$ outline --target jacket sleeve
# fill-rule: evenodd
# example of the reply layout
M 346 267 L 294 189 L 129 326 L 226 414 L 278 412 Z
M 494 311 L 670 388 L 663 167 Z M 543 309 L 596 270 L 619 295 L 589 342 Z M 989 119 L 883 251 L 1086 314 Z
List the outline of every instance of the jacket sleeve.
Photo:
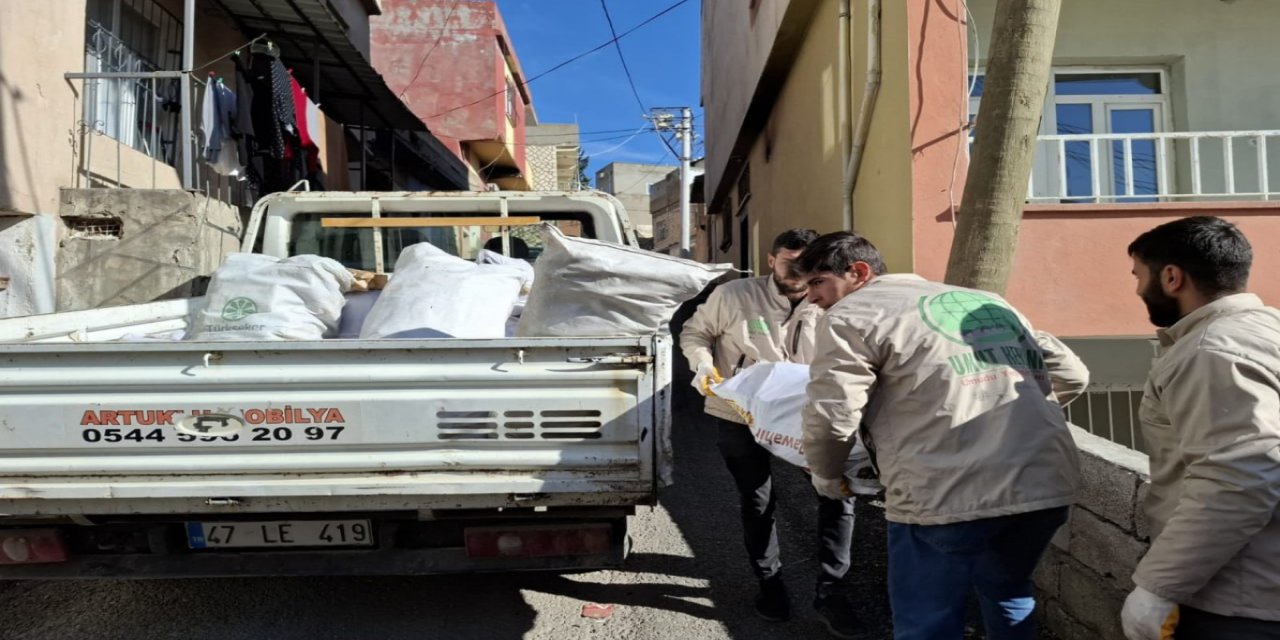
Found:
M 714 363 L 713 349 L 716 339 L 724 332 L 723 312 L 724 300 L 723 287 L 714 290 L 683 326 L 680 337 L 680 347 L 692 370 L 696 372 L 699 366 L 704 363 Z
M 1183 602 L 1198 592 L 1270 522 L 1280 504 L 1280 383 L 1274 374 L 1253 362 L 1233 354 L 1203 349 L 1186 362 L 1159 393 L 1180 444 L 1176 453 L 1185 465 L 1184 487 L 1178 505 L 1134 574 L 1134 582 L 1150 591 L 1175 602 Z
M 807 402 L 803 411 L 803 440 L 806 462 L 815 475 L 829 479 L 842 477 L 847 461 L 857 439 L 858 431 L 870 392 L 877 378 L 873 352 L 852 327 L 828 316 L 821 321 L 816 330 L 816 356 L 811 366 L 811 378 L 807 390 Z
M 1037 343 L 1044 355 L 1044 359 L 1052 384 L 1053 391 L 1060 405 L 1065 407 L 1080 396 L 1087 388 L 1090 378 L 1090 372 L 1082 360 L 1066 345 L 1056 337 L 1046 332 L 1037 331 L 1035 335 Z

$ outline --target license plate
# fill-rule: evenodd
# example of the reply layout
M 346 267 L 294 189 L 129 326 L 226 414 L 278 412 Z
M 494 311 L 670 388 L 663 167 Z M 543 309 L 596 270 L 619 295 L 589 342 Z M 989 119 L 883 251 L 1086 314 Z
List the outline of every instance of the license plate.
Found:
M 373 546 L 372 528 L 369 520 L 298 520 L 294 521 L 249 522 L 186 522 L 189 546 L 193 549 L 222 548 L 325 547 L 330 546 Z

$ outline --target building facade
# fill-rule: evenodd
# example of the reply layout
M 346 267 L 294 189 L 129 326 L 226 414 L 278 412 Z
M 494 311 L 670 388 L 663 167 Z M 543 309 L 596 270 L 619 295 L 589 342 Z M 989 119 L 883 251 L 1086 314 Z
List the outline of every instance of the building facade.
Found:
M 458 189 L 468 186 L 465 168 L 392 93 L 368 62 L 370 14 L 381 10 L 374 0 L 337 0 L 266 7 L 250 0 L 197 0 L 189 13 L 181 0 L 59 0 L 58 2 L 0 2 L 0 275 L 10 279 L 10 287 L 0 294 L 0 315 L 9 316 L 130 303 L 193 294 L 226 253 L 239 249 L 241 218 L 259 195 L 303 184 L 312 189 L 409 188 Z M 233 128 L 219 116 L 206 120 L 204 106 L 211 88 L 225 88 L 230 96 L 250 96 L 241 86 L 266 82 L 277 67 L 292 90 L 288 98 L 263 89 Z M 279 118 L 263 117 L 258 107 L 279 108 Z M 227 142 L 215 148 L 215 136 Z
M 662 180 L 675 167 L 668 165 L 658 165 L 614 162 L 597 171 L 595 176 L 596 188 L 617 197 L 623 204 L 642 243 L 648 245 L 654 238 L 653 220 L 650 211 L 650 186 Z
M 969 121 L 981 105 L 982 75 L 995 0 L 969 0 L 970 26 L 962 0 L 885 2 L 829 0 L 707 0 L 703 5 L 703 93 L 707 141 L 706 187 L 713 258 L 758 270 L 773 234 L 796 225 L 831 231 L 845 226 L 844 192 L 851 192 L 852 227 L 877 243 L 893 271 L 913 271 L 936 280 L 944 277 L 968 163 Z M 1280 6 L 1260 0 L 1221 2 L 1137 0 L 1119 5 L 1098 0 L 1064 3 L 1055 53 L 1055 71 L 1007 296 L 1043 328 L 1067 336 L 1149 335 L 1146 312 L 1134 294 L 1126 246 L 1141 230 L 1197 212 L 1222 215 L 1238 223 L 1260 248 L 1280 239 L 1280 208 L 1272 202 L 1280 175 L 1273 122 L 1280 121 L 1275 82 L 1258 81 L 1252 59 L 1276 46 L 1264 27 L 1280 18 Z M 1271 304 L 1280 303 L 1280 281 L 1264 276 L 1280 265 L 1280 254 L 1258 250 L 1253 289 Z M 844 169 L 853 146 L 863 149 L 851 182 Z M 851 17 L 842 61 L 841 12 L 847 3 Z M 855 146 L 863 121 L 868 134 Z
M 505 190 L 530 190 L 526 149 L 526 127 L 538 123 L 525 77 L 498 7 L 492 0 L 382 0 L 383 14 L 371 18 L 372 62 L 391 88 L 469 168 L 473 190 L 493 185 Z
M 650 187 L 650 208 L 653 227 L 654 251 L 681 257 L 681 182 L 679 169 L 675 169 Z M 692 162 L 693 179 L 690 198 L 690 258 L 701 261 L 707 261 L 711 258 L 707 248 L 707 220 L 704 193 L 703 167 L 701 159 Z
M 581 146 L 578 126 L 570 124 L 544 124 L 527 127 L 525 148 L 531 189 L 542 191 L 575 191 L 587 188 L 580 179 L 581 171 L 580 164 Z

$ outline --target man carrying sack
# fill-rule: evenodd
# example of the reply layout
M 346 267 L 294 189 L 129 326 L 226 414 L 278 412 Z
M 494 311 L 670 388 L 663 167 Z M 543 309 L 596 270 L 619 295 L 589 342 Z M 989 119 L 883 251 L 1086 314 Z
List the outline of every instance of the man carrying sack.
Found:
M 768 621 L 784 621 L 790 617 L 790 602 L 782 581 L 778 537 L 775 520 L 776 497 L 772 489 L 771 454 L 756 442 L 743 416 L 728 403 L 710 394 L 710 386 L 757 362 L 809 363 L 813 356 L 813 332 L 822 311 L 805 301 L 806 287 L 793 274 L 792 263 L 818 235 L 814 230 L 794 229 L 777 236 L 769 257 L 770 275 L 731 282 L 717 288 L 684 326 L 679 343 L 695 374 L 694 385 L 706 398 L 706 412 L 717 419 L 718 445 L 740 495 L 745 544 L 754 572 L 761 584 L 755 607 L 757 614 Z M 854 504 L 852 498 L 819 498 L 820 569 L 814 607 L 832 634 L 841 638 L 854 638 L 859 626 L 849 606 L 833 592 L 848 570 L 854 521 Z

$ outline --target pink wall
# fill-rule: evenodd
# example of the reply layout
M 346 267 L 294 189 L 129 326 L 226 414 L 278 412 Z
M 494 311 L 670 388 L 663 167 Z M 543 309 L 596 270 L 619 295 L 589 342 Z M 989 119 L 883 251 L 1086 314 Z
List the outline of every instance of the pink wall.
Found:
M 1280 242 L 1280 202 L 1231 202 L 1139 205 L 1028 205 L 1025 209 L 1007 297 L 1039 328 L 1065 336 L 1151 335 L 1153 331 L 1136 291 L 1126 247 L 1141 233 L 1160 224 L 1190 215 L 1218 215 L 1238 224 L 1253 244 L 1255 259 L 1250 288 L 1272 306 L 1280 303 L 1280 253 L 1273 248 Z M 957 160 L 956 152 L 963 139 L 960 128 L 967 105 L 967 46 L 956 22 L 958 0 L 909 0 L 910 50 L 910 90 L 913 150 L 913 262 L 916 273 L 933 280 L 943 280 L 953 237 L 952 201 L 959 205 L 967 167 L 963 155 Z
M 961 145 L 965 144 L 968 102 L 967 73 L 963 64 L 968 55 L 965 24 L 957 22 L 963 14 L 962 0 L 909 0 L 909 23 L 910 105 L 911 109 L 913 158 L 913 202 L 914 270 L 926 278 L 941 280 L 944 275 L 950 246 L 950 235 L 938 241 L 933 231 L 940 217 L 949 219 L 953 199 L 958 208 L 968 164 Z
M 427 125 L 430 130 L 465 161 L 461 147 L 461 142 L 480 140 L 506 140 L 505 59 L 498 39 L 509 42 L 504 24 L 494 2 L 439 0 L 383 0 L 383 15 L 371 17 L 371 53 L 373 63 L 388 85 Z M 516 118 L 516 141 L 523 143 L 525 118 L 522 104 Z M 523 146 L 517 146 L 516 160 L 523 170 L 525 164 Z M 477 101 L 479 103 L 460 109 L 455 108 Z
M 1125 249 L 1140 234 L 1160 224 L 1192 215 L 1218 215 L 1240 226 L 1255 249 L 1250 289 L 1270 304 L 1280 303 L 1280 255 L 1273 249 L 1280 240 L 1280 203 L 1235 202 L 1105 206 L 1076 205 L 1028 206 L 1025 212 L 1015 263 L 1014 275 L 1007 292 L 1011 301 L 1037 325 L 1049 331 L 1068 336 L 1107 335 L 1150 335 L 1153 330 L 1147 319 L 1145 308 L 1136 295 L 1136 282 L 1131 274 L 1132 262 Z
M 1149 335 L 1154 331 L 1136 294 L 1131 261 L 1126 252 L 1128 244 L 1140 234 L 1160 224 L 1191 215 L 1217 215 L 1238 224 L 1254 246 L 1254 264 L 1250 288 L 1272 306 L 1280 302 L 1280 254 L 1272 249 L 1280 239 L 1280 203 L 1260 202 L 1135 205 L 1028 205 L 1024 212 L 1012 277 L 1006 293 L 1009 300 L 1039 328 L 1064 336 Z M 942 279 L 953 232 L 949 218 L 942 216 L 916 236 L 917 252 L 941 255 L 941 267 L 921 275 L 933 279 Z

